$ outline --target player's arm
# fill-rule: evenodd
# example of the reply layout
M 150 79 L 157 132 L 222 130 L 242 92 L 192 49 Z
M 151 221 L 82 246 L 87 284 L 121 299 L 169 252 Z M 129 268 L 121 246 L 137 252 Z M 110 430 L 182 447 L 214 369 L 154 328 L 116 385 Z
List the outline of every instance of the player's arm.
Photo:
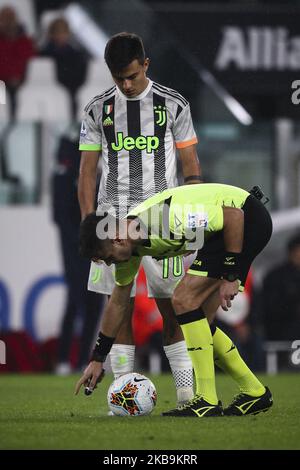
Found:
M 184 179 L 184 184 L 196 184 L 202 182 L 202 173 L 198 158 L 196 146 L 198 140 L 194 128 L 189 103 L 182 107 L 182 102 L 177 107 L 172 130 L 176 148 L 179 154 L 179 157 L 181 162 Z
M 231 301 L 238 292 L 239 284 L 238 280 L 239 274 L 239 267 L 240 255 L 243 249 L 244 229 L 244 213 L 241 209 L 230 207 L 223 207 L 223 231 L 225 250 L 225 254 L 223 262 L 223 280 L 221 284 L 219 292 L 220 294 L 221 305 L 224 310 L 228 310 L 231 305 Z
M 242 209 L 231 207 L 223 207 L 223 224 L 224 242 L 226 251 L 238 254 L 242 252 L 243 247 L 244 231 L 244 213 Z
M 78 188 L 78 197 L 80 206 L 81 214 L 83 220 L 87 215 L 95 210 L 94 206 L 95 202 L 96 183 L 97 177 L 97 169 L 99 157 L 99 150 L 95 151 L 82 151 L 81 156 L 80 169 L 79 173 Z
M 200 165 L 197 153 L 196 145 L 191 145 L 182 148 L 178 148 L 179 157 L 181 162 L 183 175 L 184 179 L 184 184 L 197 184 L 202 182 L 202 174 Z
M 135 277 L 138 271 L 140 263 L 142 258 L 137 256 L 132 256 L 128 261 L 116 264 L 115 277 L 116 284 L 112 294 L 102 316 L 101 325 L 101 329 L 92 356 L 92 360 L 86 369 L 83 375 L 78 382 L 75 389 L 76 394 L 79 392 L 81 385 L 85 384 L 85 392 L 87 395 L 91 394 L 97 383 L 100 382 L 103 376 L 103 364 L 108 354 L 119 331 L 122 322 L 126 314 L 130 298 L 131 291 Z
M 101 325 L 101 330 L 106 336 L 114 338 L 117 336 L 125 314 L 127 310 L 128 304 L 130 300 L 130 295 L 133 285 L 133 281 L 127 285 L 123 286 L 115 285 L 115 286 L 107 306 L 105 313 L 102 318 Z
M 133 280 L 131 283 L 125 286 L 120 286 L 116 285 L 103 313 L 100 330 L 95 347 L 92 354 L 92 359 L 82 376 L 77 383 L 75 389 L 75 394 L 77 395 L 82 385 L 84 385 L 86 395 L 90 395 L 96 386 L 96 384 L 100 382 L 103 376 L 103 365 L 117 335 L 127 310 L 130 299 L 130 295 L 133 283 Z

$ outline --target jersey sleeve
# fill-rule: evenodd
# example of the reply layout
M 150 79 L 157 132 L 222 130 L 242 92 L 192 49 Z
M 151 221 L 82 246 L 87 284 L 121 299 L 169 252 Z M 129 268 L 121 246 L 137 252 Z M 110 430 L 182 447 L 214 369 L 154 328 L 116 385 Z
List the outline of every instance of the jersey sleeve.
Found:
M 183 223 L 181 223 L 182 215 L 177 213 L 172 213 L 171 228 L 178 238 L 181 234 L 185 236 L 188 229 L 202 229 L 208 232 L 216 232 L 222 230 L 224 222 L 223 217 L 223 207 L 211 204 L 188 204 L 183 207 Z
M 204 205 L 204 209 L 207 215 L 207 224 L 205 230 L 209 232 L 213 232 L 222 230 L 223 228 L 224 223 L 223 210 L 222 206 L 214 205 Z
M 197 143 L 198 142 L 195 131 L 193 125 L 189 103 L 184 107 L 178 106 L 175 121 L 173 127 L 173 133 L 175 141 L 176 148 L 184 148 Z
M 134 279 L 139 269 L 142 257 L 134 256 L 132 256 L 128 261 L 116 264 L 115 267 L 115 281 L 118 286 L 125 286 L 131 283 Z
M 91 115 L 91 111 L 84 111 L 84 114 L 81 127 L 80 136 L 79 146 L 79 150 L 84 151 L 84 150 L 91 151 L 100 151 L 102 148 L 102 138 L 101 129 L 99 128 Z

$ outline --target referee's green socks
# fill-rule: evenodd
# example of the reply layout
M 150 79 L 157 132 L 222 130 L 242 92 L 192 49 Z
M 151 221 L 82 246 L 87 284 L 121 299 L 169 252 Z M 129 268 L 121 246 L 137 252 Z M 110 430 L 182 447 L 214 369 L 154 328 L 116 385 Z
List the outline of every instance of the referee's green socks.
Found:
M 196 384 L 196 394 L 201 396 L 209 403 L 213 405 L 217 405 L 218 401 L 215 384 L 215 376 L 213 352 L 213 343 L 211 331 L 208 322 L 202 309 L 198 307 L 198 309 L 177 316 L 178 323 L 180 324 L 185 340 L 188 352 L 192 362 L 195 374 Z
M 212 334 L 215 363 L 237 383 L 241 392 L 254 397 L 260 396 L 265 393 L 265 388 L 257 378 L 251 371 L 241 357 L 236 347 L 230 338 L 221 330 L 213 325 L 210 326 Z

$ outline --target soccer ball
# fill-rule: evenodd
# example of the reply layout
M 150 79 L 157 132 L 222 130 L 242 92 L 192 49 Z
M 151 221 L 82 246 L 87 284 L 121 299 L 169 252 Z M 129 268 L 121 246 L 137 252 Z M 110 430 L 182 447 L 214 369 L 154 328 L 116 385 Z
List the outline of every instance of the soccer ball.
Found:
M 157 398 L 156 390 L 154 384 L 146 377 L 138 373 L 129 373 L 124 375 L 123 375 L 116 379 L 114 381 L 109 388 L 107 395 L 108 405 L 113 414 L 119 416 L 141 416 L 150 414 L 154 408 Z

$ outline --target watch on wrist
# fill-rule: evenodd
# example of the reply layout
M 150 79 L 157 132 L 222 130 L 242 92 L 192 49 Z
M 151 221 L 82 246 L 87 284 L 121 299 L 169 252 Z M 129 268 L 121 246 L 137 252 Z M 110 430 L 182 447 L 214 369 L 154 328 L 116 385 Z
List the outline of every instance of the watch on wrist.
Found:
M 224 273 L 222 277 L 224 279 L 230 282 L 232 282 L 236 281 L 239 277 L 238 273 L 233 273 L 234 272 L 230 273 Z

